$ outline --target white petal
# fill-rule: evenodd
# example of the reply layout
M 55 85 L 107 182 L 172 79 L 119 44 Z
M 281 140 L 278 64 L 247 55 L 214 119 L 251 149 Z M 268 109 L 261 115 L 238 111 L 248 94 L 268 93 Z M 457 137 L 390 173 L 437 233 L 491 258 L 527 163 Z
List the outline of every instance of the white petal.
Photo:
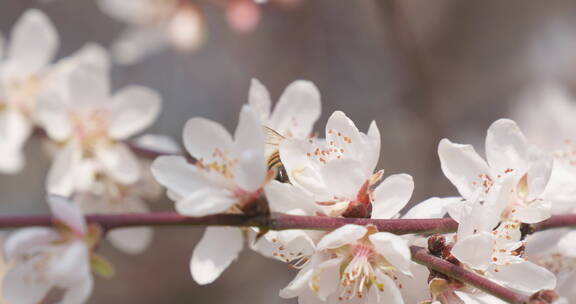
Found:
M 361 238 L 366 234 L 367 230 L 365 227 L 357 225 L 351 224 L 347 224 L 329 233 L 322 238 L 317 245 L 317 250 L 320 251 L 327 249 L 335 249 L 347 244 L 352 243 Z
M 23 151 L 19 150 L 12 151 L 14 150 L 2 149 L 4 150 L 0 150 L 0 173 L 7 174 L 14 174 L 19 172 L 23 169 L 25 161 L 24 158 Z
M 86 221 L 80 209 L 73 203 L 67 199 L 63 197 L 55 195 L 49 195 L 47 198 L 51 211 L 55 218 L 56 218 L 81 235 L 84 235 L 86 231 Z
M 341 257 L 323 262 L 317 266 L 316 271 L 314 275 L 313 284 L 317 284 L 317 294 L 320 299 L 324 301 L 332 294 L 337 290 L 339 277 L 340 267 L 342 261 Z
M 282 94 L 274 110 L 270 119 L 270 127 L 285 136 L 291 135 L 296 138 L 305 139 L 311 134 L 313 126 L 316 121 L 320 116 L 321 110 L 320 94 L 318 89 L 311 81 L 298 80 L 288 85 Z
M 527 198 L 529 200 L 540 198 L 545 189 L 549 183 L 551 177 L 553 166 L 553 159 L 551 155 L 532 146 L 529 150 L 530 164 L 527 175 L 529 192 Z
M 512 214 L 513 218 L 518 220 L 523 223 L 532 224 L 537 223 L 549 218 L 552 214 L 551 215 L 552 202 L 545 200 L 538 200 L 528 204 L 527 206 L 518 206 L 514 208 L 515 212 Z
M 42 227 L 31 227 L 28 228 L 17 230 L 7 238 L 3 245 L 4 245 L 4 257 L 7 261 L 11 261 L 19 256 L 19 255 L 30 254 L 40 249 L 44 246 L 56 240 L 60 239 L 60 236 L 57 232 L 50 228 Z
M 89 42 L 84 45 L 71 56 L 73 59 L 83 63 L 90 64 L 105 70 L 110 70 L 111 66 L 110 58 L 107 50 L 100 45 L 96 43 Z
M 133 139 L 132 143 L 138 147 L 143 148 L 149 150 L 161 152 L 167 154 L 181 154 L 182 152 L 179 144 L 171 137 L 167 135 L 159 134 L 145 134 Z
M 335 146 L 345 150 L 341 157 L 344 159 L 349 158 L 358 160 L 359 161 L 363 161 L 364 151 L 366 148 L 362 139 L 362 135 L 352 120 L 347 117 L 342 111 L 335 111 L 328 120 L 325 132 L 327 142 L 331 143 Z
M 220 275 L 237 257 L 243 246 L 243 239 L 241 230 L 237 228 L 223 227 L 208 227 L 199 243 L 195 247 L 190 264 L 191 273 L 193 278 L 198 284 L 203 285 L 211 283 L 220 276 Z
M 399 236 L 389 233 L 383 232 L 379 232 L 370 235 L 369 238 L 378 253 L 384 257 L 389 262 L 401 272 L 407 275 L 411 274 L 410 270 L 411 264 L 411 255 L 407 240 Z
M 330 193 L 335 196 L 346 198 L 352 200 L 356 199 L 357 194 L 369 177 L 364 175 L 361 169 L 361 162 L 349 159 L 337 159 L 329 162 L 325 165 L 321 167 L 320 173 Z
M 379 159 L 380 155 L 381 137 L 380 132 L 377 125 L 375 121 L 372 121 L 370 125 L 368 130 L 367 137 L 365 152 L 367 154 L 363 158 L 364 170 L 368 173 L 372 173 L 376 169 Z
M 151 125 L 156 119 L 160 111 L 162 101 L 160 95 L 155 91 L 149 88 L 142 86 L 130 86 L 121 90 L 112 97 L 112 112 L 109 130 L 110 135 L 114 138 L 119 139 L 125 139 L 143 130 Z
M 471 235 L 458 240 L 452 249 L 451 252 L 454 256 L 463 263 L 477 270 L 486 270 L 491 262 L 493 247 L 493 236 L 489 233 L 485 232 Z
M 62 82 L 53 82 L 47 85 L 37 99 L 37 105 L 36 112 L 39 122 L 47 133 L 50 138 L 57 141 L 62 141 L 70 137 L 72 133 L 73 124 L 71 120 L 71 106 L 65 96 L 65 90 L 62 85 Z
M 54 56 L 59 44 L 57 33 L 52 24 L 45 14 L 39 10 L 35 9 L 27 9 L 13 27 L 11 34 L 11 39 L 7 55 L 8 60 L 15 62 L 23 69 L 23 72 L 33 73 L 37 72 L 42 68 L 47 65 Z
M 255 191 L 262 186 L 267 174 L 267 166 L 265 158 L 265 136 L 263 127 L 255 112 L 248 106 L 244 106 L 241 111 L 237 128 L 234 137 L 234 150 L 235 154 L 238 159 L 238 163 L 233 169 L 235 182 L 243 189 L 249 192 Z
M 3 150 L 16 151 L 20 151 L 31 133 L 32 127 L 30 122 L 20 111 L 8 109 L 0 112 L 0 146 Z
M 88 299 L 92 292 L 94 283 L 91 276 L 86 276 L 85 278 L 74 282 L 70 285 L 65 287 L 67 288 L 65 293 L 62 299 L 58 304 L 73 304 L 84 303 Z
M 313 196 L 300 188 L 288 183 L 282 183 L 273 180 L 264 187 L 267 200 L 271 211 L 286 213 L 295 209 L 299 209 L 310 215 L 314 215 L 314 211 L 320 211 L 320 209 L 316 203 Z
M 556 285 L 556 279 L 555 275 L 546 269 L 533 263 L 525 261 L 527 262 L 513 263 L 497 267 L 498 271 L 491 271 L 490 273 L 493 278 L 505 284 L 509 287 L 531 294 L 540 290 L 547 289 L 553 290 Z
M 384 291 L 380 292 L 380 301 L 377 303 L 385 304 L 383 303 L 389 304 L 387 303 L 394 304 L 403 304 L 404 302 L 402 295 L 399 290 L 395 283 L 391 278 L 379 271 L 376 271 L 376 274 L 379 281 L 381 283 L 384 285 Z
M 49 171 L 47 179 L 47 189 L 49 194 L 55 194 L 63 196 L 67 196 L 71 195 L 74 189 L 74 169 L 80 162 L 81 152 L 79 147 L 73 142 L 71 142 L 59 151 Z
M 183 142 L 186 149 L 191 156 L 209 163 L 215 160 L 220 160 L 213 155 L 216 150 L 222 153 L 231 153 L 233 145 L 232 137 L 224 127 L 218 123 L 204 118 L 195 117 L 187 121 L 183 131 Z
M 51 260 L 46 271 L 47 279 L 52 281 L 54 283 L 65 285 L 74 284 L 77 280 L 82 279 L 90 275 L 89 254 L 86 245 L 82 239 L 62 246 L 65 246 L 55 259 Z
M 395 174 L 397 175 L 392 175 L 385 179 L 381 184 L 377 186 L 373 193 L 373 203 L 372 218 L 377 219 L 389 219 L 396 215 L 408 202 L 412 195 L 414 187 L 414 183 L 412 177 L 406 174 Z
M 528 161 L 528 148 L 525 136 L 514 121 L 507 119 L 499 119 L 490 126 L 487 133 L 486 142 L 486 157 L 494 175 L 501 174 L 508 169 L 512 169 L 516 171 L 523 172 L 527 169 Z
M 571 231 L 569 232 L 568 232 L 559 240 L 558 245 L 558 251 L 565 255 L 569 257 L 576 257 L 576 231 Z
M 107 103 L 109 99 L 110 89 L 109 76 L 109 72 L 107 69 L 93 65 L 92 64 L 79 62 L 66 74 L 67 80 L 69 99 L 73 102 L 75 106 L 87 108 L 101 107 L 103 103 Z
M 438 151 L 442 170 L 444 174 L 458 190 L 461 195 L 466 198 L 470 198 L 473 193 L 480 185 L 482 181 L 478 178 L 480 174 L 490 174 L 490 171 L 486 163 L 476 152 L 472 146 L 453 143 L 447 139 L 442 139 L 439 144 Z
M 462 198 L 458 197 L 449 197 L 441 198 L 437 197 L 433 197 L 417 204 L 408 211 L 402 218 L 409 219 L 441 218 L 445 216 L 453 205 L 461 203 Z
M 131 150 L 123 143 L 117 143 L 106 147 L 101 147 L 95 151 L 96 157 L 106 172 L 108 174 L 117 181 L 124 184 L 133 184 L 141 177 L 140 166 L 137 159 Z
M 309 282 L 314 272 L 314 267 L 309 267 L 307 266 L 300 270 L 296 276 L 287 286 L 280 290 L 279 295 L 281 298 L 288 299 L 296 297 L 305 292 L 309 287 Z
M 156 181 L 181 197 L 189 196 L 200 189 L 209 185 L 208 181 L 198 169 L 197 167 L 189 163 L 184 157 L 178 156 L 162 156 L 157 158 L 152 164 L 151 171 Z
M 117 229 L 110 231 L 107 235 L 108 240 L 117 248 L 126 253 L 133 254 L 137 254 L 141 253 L 146 250 L 152 241 L 153 233 L 153 229 L 148 227 L 139 227 L 135 228 L 127 228 Z
M 146 57 L 160 51 L 168 46 L 168 41 L 165 32 L 159 30 L 155 28 L 138 26 L 133 26 L 121 32 L 117 40 L 112 43 L 111 50 L 115 60 L 120 64 L 127 65 L 134 64 L 142 60 Z
M 251 85 L 249 91 L 248 103 L 252 108 L 258 115 L 263 123 L 266 124 L 269 118 L 271 109 L 271 100 L 270 95 L 268 91 L 264 85 L 254 77 L 251 81 Z
M 289 177 L 291 183 L 314 193 L 326 192 L 326 186 L 319 172 L 320 170 L 316 165 L 307 155 L 313 148 L 309 142 L 304 140 L 288 139 L 280 143 L 279 151 L 281 160 Z
M 197 191 L 181 200 L 176 202 L 176 210 L 183 215 L 197 217 L 220 213 L 226 211 L 237 202 L 232 193 L 225 189 L 209 188 L 204 188 Z
M 3 298 L 10 303 L 32 304 L 39 303 L 50 289 L 52 283 L 45 280 L 37 280 L 36 273 L 36 267 L 35 263 L 39 262 L 40 257 L 36 257 L 22 264 L 14 265 L 5 275 L 3 279 L 2 294 Z

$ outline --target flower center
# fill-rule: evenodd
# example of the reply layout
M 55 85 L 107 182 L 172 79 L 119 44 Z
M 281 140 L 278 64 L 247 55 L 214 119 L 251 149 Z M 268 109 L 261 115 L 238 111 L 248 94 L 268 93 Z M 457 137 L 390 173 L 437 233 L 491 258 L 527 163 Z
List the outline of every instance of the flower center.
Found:
M 16 79 L 8 82 L 6 89 L 6 98 L 5 105 L 1 106 L 2 102 L 0 100 L 0 111 L 8 105 L 17 109 L 30 119 L 32 119 L 34 112 L 33 110 L 35 105 L 36 99 L 42 83 L 41 79 L 36 75 L 31 75 L 22 79 Z

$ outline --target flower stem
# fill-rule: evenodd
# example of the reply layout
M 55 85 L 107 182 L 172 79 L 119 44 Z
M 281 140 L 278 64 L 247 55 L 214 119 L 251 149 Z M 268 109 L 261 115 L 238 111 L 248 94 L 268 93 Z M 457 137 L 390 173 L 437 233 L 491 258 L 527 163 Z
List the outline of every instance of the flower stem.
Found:
M 525 304 L 530 302 L 530 298 L 521 294 L 515 292 L 505 287 L 491 281 L 475 273 L 428 253 L 427 249 L 417 246 L 410 246 L 413 261 L 457 280 L 471 285 L 482 290 L 507 302 L 514 304 Z

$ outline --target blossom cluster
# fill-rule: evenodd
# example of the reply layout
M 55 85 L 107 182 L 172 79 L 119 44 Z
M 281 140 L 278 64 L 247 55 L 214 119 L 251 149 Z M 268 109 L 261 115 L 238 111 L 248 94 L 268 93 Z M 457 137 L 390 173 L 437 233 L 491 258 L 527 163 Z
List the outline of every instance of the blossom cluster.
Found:
M 483 158 L 472 146 L 442 139 L 437 147 L 442 172 L 459 193 L 453 197 L 433 197 L 415 204 L 410 202 L 415 185 L 411 175 L 404 173 L 389 174 L 379 167 L 382 134 L 374 120 L 363 133 L 342 110 L 330 114 L 322 134 L 313 133 L 321 112 L 321 95 L 314 82 L 297 80 L 288 85 L 273 108 L 270 91 L 259 81 L 253 78 L 233 135 L 216 121 L 194 116 L 185 123 L 182 133 L 183 150 L 168 136 L 148 134 L 133 138 L 154 123 L 162 107 L 161 95 L 149 88 L 135 84 L 111 93 L 109 76 L 112 63 L 106 48 L 90 43 L 64 59 L 53 61 L 59 42 L 57 31 L 43 12 L 31 8 L 16 22 L 7 43 L 0 50 L 0 173 L 19 172 L 24 166 L 23 146 L 34 133 L 44 140 L 47 153 L 53 160 L 46 182 L 47 201 L 55 219 L 52 227 L 31 227 L 14 232 L 3 244 L 4 257 L 11 267 L 4 277 L 2 295 L 11 303 L 84 303 L 93 290 L 93 273 L 108 277 L 115 273 L 112 265 L 95 251 L 103 237 L 128 254 L 144 251 L 153 235 L 150 227 L 124 228 L 106 232 L 95 223 L 88 223 L 83 214 L 149 212 L 145 201 L 160 197 L 163 187 L 179 215 L 194 217 L 227 214 L 265 217 L 276 214 L 330 218 L 393 219 L 437 219 L 449 216 L 459 223 L 457 233 L 430 237 L 414 234 L 398 235 L 380 230 L 374 225 L 347 224 L 330 231 L 295 229 L 275 231 L 262 227 L 208 227 L 193 251 L 189 266 L 192 279 L 200 285 L 213 283 L 237 258 L 244 247 L 298 270 L 293 280 L 278 292 L 281 298 L 297 298 L 298 303 L 501 303 L 497 298 L 480 289 L 413 262 L 410 247 L 428 244 L 429 253 L 528 297 L 542 290 L 556 290 L 559 296 L 555 303 L 570 303 L 576 299 L 572 286 L 576 272 L 576 232 L 563 229 L 530 235 L 528 228 L 553 216 L 576 211 L 576 129 L 573 120 L 576 108 L 568 93 L 553 85 L 542 86 L 530 108 L 521 107 L 514 115 L 527 129 L 525 134 L 513 119 L 497 119 L 487 130 Z M 112 8 L 120 2 L 105 0 L 102 5 L 127 20 L 126 13 L 140 7 L 142 14 L 153 12 L 168 19 L 151 16 L 159 30 L 171 29 L 171 23 L 184 22 L 173 7 L 149 9 L 136 1 L 125 1 L 123 9 Z M 151 162 L 133 152 L 140 149 L 162 154 Z M 135 25 L 145 21 L 144 17 L 130 19 Z M 179 35 L 200 33 L 177 33 L 174 43 L 181 43 Z

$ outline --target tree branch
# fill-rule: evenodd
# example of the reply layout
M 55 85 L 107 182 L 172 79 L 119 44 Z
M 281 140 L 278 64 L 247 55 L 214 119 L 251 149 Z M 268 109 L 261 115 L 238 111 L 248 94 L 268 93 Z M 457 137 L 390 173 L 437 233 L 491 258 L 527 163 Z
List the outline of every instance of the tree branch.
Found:
M 429 254 L 427 249 L 417 246 L 410 246 L 413 261 L 457 280 L 471 285 L 512 304 L 526 304 L 530 302 L 529 297 L 517 293 L 505 287 L 491 281 L 475 273 L 433 255 Z
M 354 218 L 342 218 L 322 216 L 303 216 L 273 213 L 269 216 L 264 215 L 218 214 L 201 217 L 187 217 L 174 212 L 157 212 L 155 213 L 138 213 L 86 215 L 87 222 L 97 224 L 108 230 L 118 228 L 140 226 L 224 226 L 247 227 L 261 227 L 273 230 L 301 229 L 318 230 L 332 230 L 347 224 L 368 225 L 373 225 L 380 231 L 393 233 L 398 235 L 415 233 L 420 234 L 446 233 L 455 232 L 458 226 L 457 222 L 450 218 L 426 219 L 376 219 Z M 14 216 L 0 216 L 0 228 L 15 228 L 33 226 L 51 226 L 53 223 L 51 215 L 18 215 Z M 576 226 L 576 214 L 555 215 L 543 222 L 531 225 L 531 233 L 549 229 Z

